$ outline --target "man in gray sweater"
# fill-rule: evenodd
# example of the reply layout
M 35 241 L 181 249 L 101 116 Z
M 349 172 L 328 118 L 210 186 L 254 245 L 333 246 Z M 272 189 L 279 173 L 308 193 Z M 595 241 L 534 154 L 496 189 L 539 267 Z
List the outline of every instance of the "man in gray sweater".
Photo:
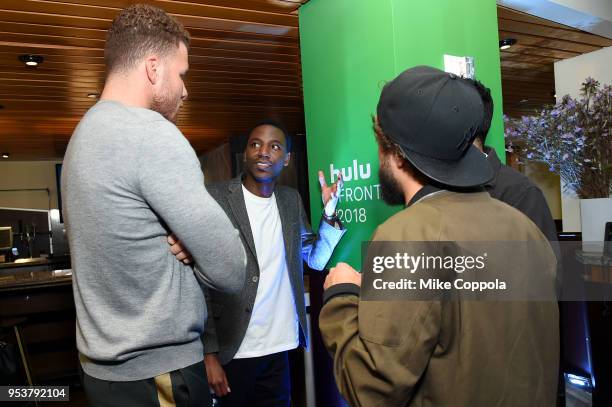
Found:
M 190 36 L 180 24 L 161 10 L 150 6 L 136 5 L 123 10 L 114 20 L 108 32 L 105 50 L 107 77 L 101 100 L 88 111 L 75 130 L 65 155 L 62 179 L 65 217 L 73 263 L 73 282 L 77 319 L 77 341 L 83 373 L 84 386 L 91 406 L 122 406 L 163 405 L 172 401 L 178 405 L 209 406 L 210 398 L 203 360 L 204 353 L 201 337 L 204 328 L 206 308 L 200 283 L 217 290 L 235 292 L 241 289 L 245 276 L 245 252 L 238 233 L 220 207 L 205 189 L 198 159 L 188 142 L 173 123 L 187 93 L 183 82 L 188 66 L 187 49 Z M 170 252 L 166 237 L 173 232 L 194 255 L 195 269 L 182 263 Z

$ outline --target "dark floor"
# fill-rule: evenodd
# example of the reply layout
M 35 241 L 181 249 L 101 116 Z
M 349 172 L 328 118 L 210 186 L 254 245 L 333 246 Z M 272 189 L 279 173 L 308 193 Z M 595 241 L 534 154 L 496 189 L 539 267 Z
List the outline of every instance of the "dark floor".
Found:
M 88 407 L 88 403 L 84 392 L 82 386 L 70 386 L 70 400 L 65 402 L 42 402 L 37 405 L 43 407 L 61 406 L 64 407 Z
M 71 377 L 59 380 L 58 382 L 54 382 L 44 383 L 47 385 L 69 386 L 69 401 L 61 402 L 55 401 L 39 402 L 38 407 L 51 407 L 55 406 L 70 407 L 89 407 L 86 396 L 77 376 Z M 293 407 L 305 407 L 305 393 L 303 375 L 303 351 L 299 349 L 290 352 L 290 360 L 292 380 L 292 403 Z M 23 403 L 11 402 L 6 407 L 35 407 L 35 402 L 25 402 Z M 4 406 L 1 402 L 0 405 Z
M 38 402 L 38 407 L 50 407 L 54 406 L 71 407 L 88 407 L 88 403 L 84 392 L 81 386 L 70 386 L 70 397 L 69 401 L 50 401 Z M 1 406 L 12 407 L 36 407 L 36 402 L 8 402 L 4 405 L 1 401 L 0 404 Z
M 592 400 L 592 396 L 590 392 L 570 384 L 566 386 L 566 407 L 590 407 L 593 405 Z

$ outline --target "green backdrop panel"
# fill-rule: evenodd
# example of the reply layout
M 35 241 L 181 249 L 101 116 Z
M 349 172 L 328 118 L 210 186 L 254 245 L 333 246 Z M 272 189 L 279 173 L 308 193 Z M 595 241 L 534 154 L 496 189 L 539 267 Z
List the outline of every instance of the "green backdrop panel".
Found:
M 328 183 L 335 181 L 337 171 L 342 172 L 345 179 L 345 189 L 339 205 L 339 214 L 348 230 L 330 262 L 330 267 L 343 260 L 359 269 L 361 242 L 369 240 L 376 226 L 402 207 L 388 207 L 381 199 L 378 181 L 378 154 L 371 121 L 383 85 L 407 68 L 423 64 L 443 68 L 443 54 L 474 57 L 476 77 L 491 89 L 496 107 L 501 105 L 501 88 L 496 7 L 495 0 L 433 0 L 420 2 L 403 0 L 312 0 L 300 8 L 299 18 L 305 115 L 306 123 L 311 207 L 313 219 L 319 219 L 322 208 L 317 172 L 322 169 Z M 503 127 L 501 109 L 496 109 L 488 142 L 503 156 Z

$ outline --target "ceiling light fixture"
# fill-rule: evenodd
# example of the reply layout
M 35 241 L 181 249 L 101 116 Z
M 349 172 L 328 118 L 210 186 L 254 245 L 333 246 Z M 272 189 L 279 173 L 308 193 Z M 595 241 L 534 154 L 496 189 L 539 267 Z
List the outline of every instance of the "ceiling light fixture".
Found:
M 500 50 L 506 50 L 517 43 L 517 40 L 513 38 L 506 38 L 508 39 L 503 39 L 499 41 L 499 44 Z
M 87 97 L 93 99 L 97 99 L 99 96 L 99 94 L 94 92 L 92 92 L 87 94 Z
M 40 64 L 44 61 L 44 58 L 39 55 L 26 54 L 18 56 L 20 57 L 17 58 L 26 65 L 34 67 L 39 65 Z
M 10 155 L 9 153 L 2 153 L 2 158 L 4 159 L 8 159 Z

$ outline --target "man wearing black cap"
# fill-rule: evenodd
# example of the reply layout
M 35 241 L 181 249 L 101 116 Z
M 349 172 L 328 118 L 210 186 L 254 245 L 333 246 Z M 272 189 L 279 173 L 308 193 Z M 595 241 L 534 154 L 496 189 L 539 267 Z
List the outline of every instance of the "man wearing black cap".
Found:
M 334 371 L 338 388 L 349 404 L 357 406 L 402 406 L 406 405 L 459 406 L 550 406 L 555 404 L 558 364 L 558 311 L 555 301 L 468 301 L 463 293 L 412 301 L 370 300 L 365 297 L 367 286 L 360 289 L 362 276 L 347 264 L 339 263 L 329 274 L 325 283 L 324 303 L 319 320 L 324 343 L 334 358 Z M 407 207 L 378 227 L 372 238 L 373 242 L 498 242 L 527 242 L 544 248 L 536 258 L 521 261 L 526 267 L 511 267 L 514 253 L 508 253 L 507 258 L 488 259 L 490 270 L 500 273 L 510 269 L 520 281 L 534 273 L 540 273 L 545 285 L 542 289 L 554 296 L 555 257 L 541 231 L 520 212 L 493 198 L 482 188 L 494 175 L 485 155 L 471 145 L 483 115 L 483 106 L 477 91 L 466 81 L 433 68 L 421 66 L 407 70 L 384 87 L 378 105 L 374 128 L 379 148 L 379 175 L 383 199 L 389 204 L 403 204 Z M 368 281 L 372 270 L 364 268 L 364 281 Z

